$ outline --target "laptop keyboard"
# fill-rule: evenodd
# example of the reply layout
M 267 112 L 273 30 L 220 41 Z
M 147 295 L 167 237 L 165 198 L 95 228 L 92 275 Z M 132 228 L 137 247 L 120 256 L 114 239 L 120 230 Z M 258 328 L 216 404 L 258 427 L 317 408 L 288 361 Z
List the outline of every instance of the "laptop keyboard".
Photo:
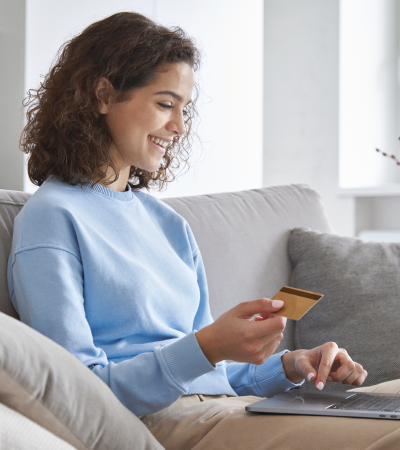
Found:
M 374 396 L 363 394 L 356 394 L 335 404 L 325 409 L 346 410 L 371 411 L 397 412 L 400 412 L 400 397 L 386 396 Z

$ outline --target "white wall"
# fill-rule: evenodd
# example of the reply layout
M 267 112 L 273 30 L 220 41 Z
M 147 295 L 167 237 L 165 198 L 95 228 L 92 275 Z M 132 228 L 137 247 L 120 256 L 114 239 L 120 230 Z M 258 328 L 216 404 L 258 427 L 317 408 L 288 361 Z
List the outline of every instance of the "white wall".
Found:
M 390 197 L 371 197 L 357 198 L 356 203 L 356 234 L 363 230 L 400 230 L 400 197 L 396 196 L 392 196 Z
M 367 187 L 371 197 L 356 197 L 355 230 L 356 235 L 363 230 L 400 230 L 400 197 L 395 194 L 395 184 L 400 181 L 400 169 L 392 159 L 384 157 L 375 151 L 375 147 L 389 154 L 395 154 L 400 160 L 399 131 L 399 89 L 400 81 L 399 36 L 400 13 L 399 0 L 342 0 L 340 12 L 340 146 L 340 186 L 344 188 L 358 188 Z M 378 189 L 374 192 L 373 186 L 393 185 L 394 189 L 391 196 L 385 197 L 378 195 Z M 361 188 L 359 194 L 364 195 Z
M 337 234 L 346 235 L 354 235 L 354 198 L 338 198 L 338 192 L 339 96 L 339 0 L 265 0 L 264 81 L 264 185 L 272 185 L 298 183 L 305 183 L 316 189 L 322 196 L 328 215 Z
M 88 24 L 119 11 L 127 10 L 140 12 L 165 25 L 178 25 L 194 37 L 205 55 L 199 79 L 203 93 L 198 101 L 201 120 L 198 132 L 203 144 L 196 144 L 193 153 L 193 168 L 169 185 L 167 191 L 154 194 L 161 197 L 192 195 L 257 188 L 262 186 L 262 116 L 263 0 L 242 1 L 238 0 L 201 0 L 120 0 L 111 2 L 106 0 L 67 0 L 54 2 L 53 0 L 27 0 L 26 55 L 26 88 L 37 86 L 40 80 L 40 74 L 46 74 L 60 45 L 67 39 L 78 33 Z M 25 176 L 25 190 L 32 191 L 36 189 Z
M 14 0 L 10 1 L 0 0 L 0 84 L 1 88 L 0 95 L 0 189 L 23 190 L 23 154 L 19 149 L 19 139 L 23 124 L 23 118 L 22 101 L 24 97 L 24 64 L 25 42 L 25 0 Z
M 203 140 L 203 151 L 197 148 L 196 154 L 203 153 L 195 170 L 190 172 L 168 188 L 166 196 L 179 196 L 181 191 L 188 195 L 204 193 L 235 191 L 262 187 L 262 156 L 263 72 L 263 0 L 244 1 L 240 0 L 185 0 L 158 0 L 156 8 L 157 20 L 164 24 L 172 25 L 177 23 L 195 37 L 203 51 L 204 58 L 201 73 L 202 96 L 199 103 L 199 111 L 202 119 L 199 134 Z
M 363 187 L 386 184 L 398 180 L 399 169 L 393 160 L 384 157 L 375 151 L 375 147 L 387 153 L 399 155 L 398 126 L 399 122 L 398 107 L 399 95 L 398 66 L 398 31 L 399 25 L 398 0 L 342 0 L 340 10 L 340 181 L 340 186 L 344 188 Z

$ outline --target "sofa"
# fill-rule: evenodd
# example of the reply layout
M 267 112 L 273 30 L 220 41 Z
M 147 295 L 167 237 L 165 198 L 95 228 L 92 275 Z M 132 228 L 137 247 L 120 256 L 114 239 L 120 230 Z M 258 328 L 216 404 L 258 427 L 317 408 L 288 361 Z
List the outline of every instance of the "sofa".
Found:
M 120 404 L 109 388 L 88 369 L 58 345 L 21 323 L 9 299 L 6 274 L 8 256 L 10 251 L 14 219 L 29 198 L 31 194 L 0 189 L 0 448 L 81 449 L 139 449 L 162 448 L 147 431 L 141 421 Z M 288 185 L 235 192 L 167 199 L 163 200 L 186 219 L 192 229 L 203 257 L 209 286 L 211 312 L 214 318 L 241 302 L 264 297 L 272 298 L 283 286 L 293 283 L 293 259 L 289 253 L 289 241 L 294 230 L 312 231 L 317 237 L 332 236 L 333 232 L 319 194 L 306 185 Z M 283 339 L 277 350 L 295 348 L 295 321 L 288 320 Z M 306 289 L 311 285 L 305 286 L 298 282 L 298 287 Z M 309 264 L 314 262 L 312 257 L 305 261 Z

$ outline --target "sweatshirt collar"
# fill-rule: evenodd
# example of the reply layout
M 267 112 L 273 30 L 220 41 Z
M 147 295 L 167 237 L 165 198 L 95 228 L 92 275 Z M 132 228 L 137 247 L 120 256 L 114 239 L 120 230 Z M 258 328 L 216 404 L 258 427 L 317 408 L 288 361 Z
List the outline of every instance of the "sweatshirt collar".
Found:
M 97 183 L 91 187 L 92 181 L 85 178 L 83 184 L 89 189 L 96 192 L 100 193 L 102 195 L 121 201 L 129 201 L 133 199 L 133 192 L 129 184 L 127 183 L 126 187 L 124 192 L 117 191 L 109 188 Z

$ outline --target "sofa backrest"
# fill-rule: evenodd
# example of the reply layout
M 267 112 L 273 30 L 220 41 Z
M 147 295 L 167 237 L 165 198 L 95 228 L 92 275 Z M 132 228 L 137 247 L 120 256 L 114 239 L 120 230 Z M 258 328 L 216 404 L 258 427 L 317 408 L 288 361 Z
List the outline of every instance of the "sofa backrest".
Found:
M 320 197 L 315 191 L 304 185 L 290 185 L 227 193 L 165 199 L 163 200 L 187 220 L 192 229 L 203 258 L 209 286 L 211 311 L 215 319 L 225 311 L 241 302 L 264 297 L 272 297 L 282 286 L 290 284 L 291 266 L 288 253 L 288 239 L 292 228 L 306 226 L 317 231 L 332 232 Z M 10 252 L 14 218 L 31 195 L 17 191 L 0 190 L 0 311 L 18 317 L 9 299 L 6 276 L 8 257 Z M 280 347 L 293 348 L 293 323 L 289 323 Z
M 31 195 L 25 192 L 6 190 L 0 190 L 0 311 L 18 319 L 18 316 L 10 301 L 7 286 L 7 267 L 8 259 L 11 249 L 12 235 L 15 215 L 17 215 Z
M 224 312 L 241 302 L 265 297 L 271 298 L 285 285 L 289 284 L 292 269 L 288 252 L 288 242 L 291 229 L 298 227 L 308 227 L 314 230 L 324 232 L 333 232 L 327 217 L 319 194 L 305 185 L 289 185 L 236 192 L 167 199 L 163 200 L 187 220 L 194 234 L 203 258 L 209 287 L 211 312 L 215 319 Z M 276 351 L 287 348 L 291 351 L 294 347 L 294 321 L 288 320 L 283 340 Z

